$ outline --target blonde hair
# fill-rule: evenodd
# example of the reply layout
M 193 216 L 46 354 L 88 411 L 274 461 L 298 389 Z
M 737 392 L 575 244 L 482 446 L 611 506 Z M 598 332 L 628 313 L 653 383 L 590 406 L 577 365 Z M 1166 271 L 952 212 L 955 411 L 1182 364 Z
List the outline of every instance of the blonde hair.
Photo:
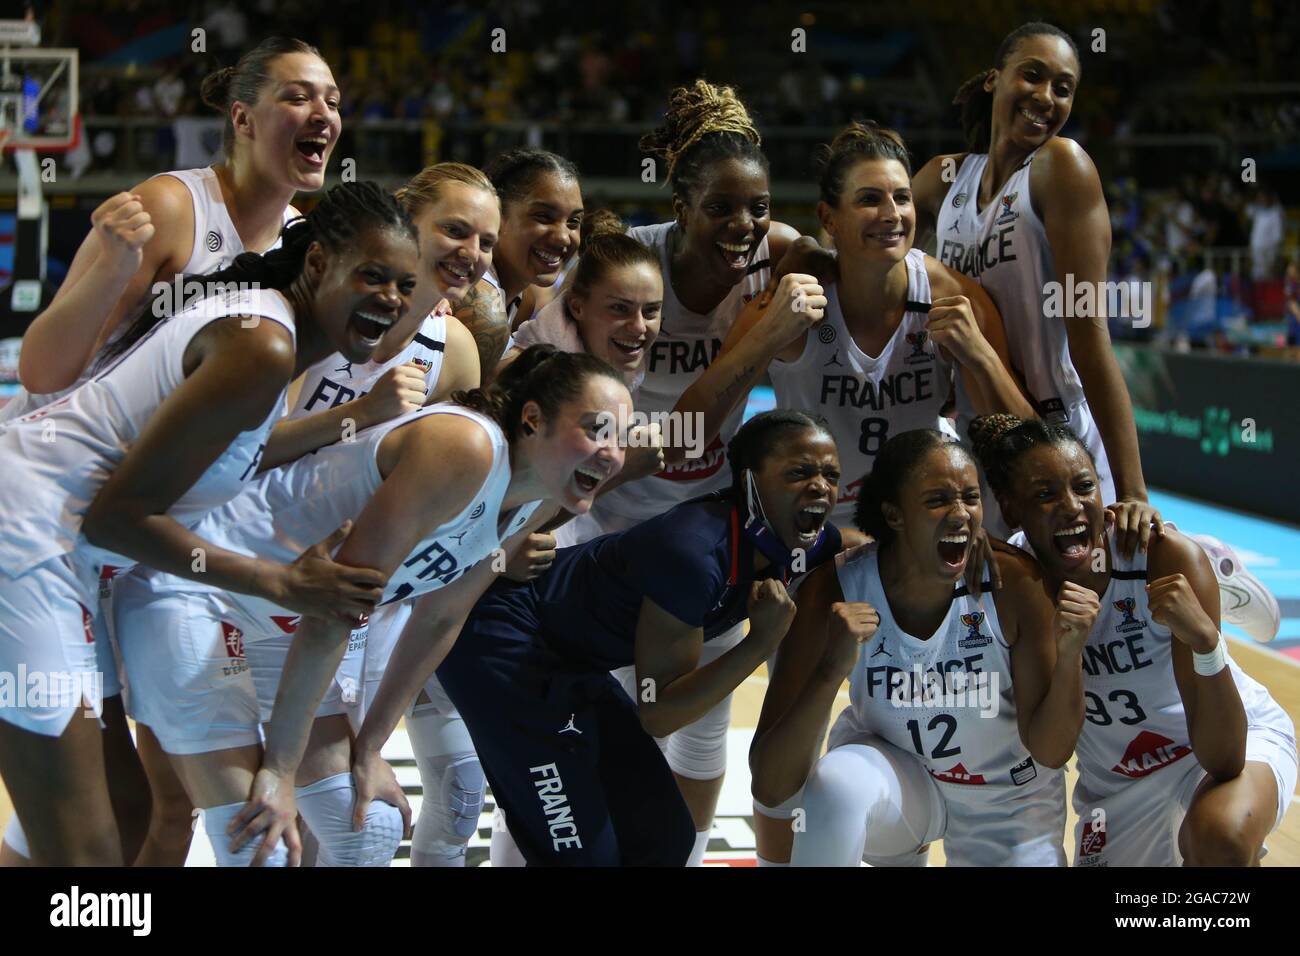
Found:
M 422 210 L 440 199 L 445 185 L 454 182 L 476 187 L 499 199 L 497 192 L 488 178 L 480 169 L 458 162 L 443 162 L 425 168 L 395 192 L 395 198 L 412 219 Z

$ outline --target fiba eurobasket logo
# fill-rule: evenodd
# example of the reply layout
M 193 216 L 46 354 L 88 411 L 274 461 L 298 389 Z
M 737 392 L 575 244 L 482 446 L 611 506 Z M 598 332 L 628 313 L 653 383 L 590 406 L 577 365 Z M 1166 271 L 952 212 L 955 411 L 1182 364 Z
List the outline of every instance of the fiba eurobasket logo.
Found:
M 1133 597 L 1127 597 L 1113 602 L 1113 606 L 1124 616 L 1120 624 L 1116 625 L 1116 631 L 1123 632 L 1140 630 L 1145 627 L 1145 623 L 1135 618 L 1134 614 L 1136 603 Z

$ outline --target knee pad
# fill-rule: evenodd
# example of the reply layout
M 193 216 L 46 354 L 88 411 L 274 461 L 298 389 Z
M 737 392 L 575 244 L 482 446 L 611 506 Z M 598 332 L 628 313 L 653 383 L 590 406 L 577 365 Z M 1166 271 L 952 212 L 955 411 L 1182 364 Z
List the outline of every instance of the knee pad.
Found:
M 204 827 L 219 867 L 248 867 L 261 844 L 264 837 L 258 837 L 246 843 L 236 852 L 230 851 L 230 838 L 227 834 L 227 827 L 243 807 L 244 803 L 236 803 L 202 810 Z M 287 847 L 281 839 L 264 864 L 269 867 L 286 867 L 289 861 Z
M 667 741 L 666 755 L 670 768 L 682 777 L 698 780 L 716 779 L 725 773 L 727 752 L 727 736 L 731 714 L 731 694 L 704 715 L 692 723 L 671 734 Z
M 344 772 L 296 789 L 295 794 L 301 815 L 317 838 L 320 846 L 317 863 L 321 867 L 384 867 L 389 865 L 396 853 L 403 834 L 402 817 L 397 808 L 380 800 L 371 801 L 361 831 L 352 831 L 352 815 L 356 797 L 355 786 L 350 772 Z
M 24 831 L 16 814 L 11 814 L 3 836 L 3 841 L 13 851 L 27 860 L 31 859 L 31 851 Z
M 484 798 L 485 780 L 477 755 L 473 751 L 419 761 L 422 778 L 425 782 L 425 793 L 412 842 L 412 866 L 464 866 L 465 847 L 470 837 L 476 834 Z

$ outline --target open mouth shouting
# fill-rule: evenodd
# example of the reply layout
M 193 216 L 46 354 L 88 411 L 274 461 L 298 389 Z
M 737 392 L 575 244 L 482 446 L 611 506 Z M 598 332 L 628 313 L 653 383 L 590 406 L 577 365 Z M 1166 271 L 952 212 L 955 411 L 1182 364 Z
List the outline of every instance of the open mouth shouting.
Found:
M 303 158 L 309 166 L 318 169 L 324 169 L 326 153 L 329 145 L 329 137 L 321 132 L 300 138 L 294 143 L 299 156 Z
M 823 528 L 830 510 L 829 502 L 825 500 L 820 500 L 805 506 L 795 513 L 794 524 L 798 547 L 807 549 L 815 543 Z
M 937 552 L 944 569 L 953 574 L 959 574 L 964 570 L 968 557 L 971 538 L 970 532 L 966 530 L 946 534 L 941 537 L 937 545 Z
M 607 476 L 604 471 L 590 466 L 579 466 L 574 472 L 574 483 L 580 493 L 581 497 L 591 496 Z
M 730 269 L 742 270 L 747 268 L 752 254 L 755 248 L 755 243 L 751 238 L 740 242 L 717 242 L 716 246 Z
M 1053 544 L 1056 551 L 1067 565 L 1076 565 L 1086 560 L 1090 554 L 1091 535 L 1088 525 L 1081 521 L 1075 521 L 1066 527 L 1059 529 L 1053 533 Z
M 385 332 L 395 323 L 396 319 L 393 315 L 366 310 L 358 310 L 353 312 L 349 319 L 349 326 L 363 346 L 368 350 L 372 350 L 378 346 Z

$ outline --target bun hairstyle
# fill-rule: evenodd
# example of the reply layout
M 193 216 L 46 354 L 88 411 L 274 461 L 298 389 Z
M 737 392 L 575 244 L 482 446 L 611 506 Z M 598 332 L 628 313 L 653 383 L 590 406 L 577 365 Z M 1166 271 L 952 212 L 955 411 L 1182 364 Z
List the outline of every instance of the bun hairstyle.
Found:
M 968 433 L 976 456 L 995 495 L 999 497 L 1011 497 L 1014 486 L 1014 471 L 1019 459 L 1032 448 L 1047 445 L 1075 444 L 1083 450 L 1095 467 L 1091 453 L 1078 435 L 1066 426 L 1049 424 L 1038 418 L 1024 419 L 1008 414 L 995 414 L 977 417 L 969 424 Z
M 783 436 L 792 432 L 812 429 L 824 433 L 834 441 L 834 437 L 826 420 L 820 416 L 792 409 L 777 409 L 761 413 L 744 423 L 728 444 L 727 451 L 733 478 L 731 491 L 738 501 L 744 501 L 743 475 L 746 470 L 757 472 Z
M 324 59 L 316 48 L 302 40 L 284 37 L 269 37 L 239 58 L 235 65 L 221 68 L 207 75 L 200 84 L 200 97 L 204 103 L 224 116 L 223 140 L 223 152 L 227 159 L 233 156 L 235 137 L 233 126 L 229 113 L 233 102 L 255 103 L 270 82 L 270 66 L 275 59 L 286 54 L 305 53 Z
M 494 157 L 483 170 L 497 191 L 504 211 L 506 206 L 523 200 L 540 176 L 548 173 L 557 175 L 561 178 L 580 182 L 579 170 L 570 160 L 551 152 L 539 149 L 522 147 L 509 150 Z
M 873 469 L 863 480 L 854 515 L 854 524 L 866 534 L 870 535 L 883 545 L 891 541 L 896 532 L 886 522 L 882 507 L 882 503 L 898 504 L 901 490 L 920 461 L 934 449 L 954 449 L 973 463 L 969 452 L 949 437 L 934 429 L 918 429 L 900 433 L 887 441 L 876 456 Z
M 880 126 L 873 121 L 860 122 L 854 121 L 840 131 L 830 144 L 820 147 L 816 160 L 820 173 L 819 177 L 820 199 L 833 207 L 838 206 L 848 171 L 861 160 L 896 160 L 902 164 L 910 179 L 912 172 L 909 155 L 901 135 L 894 131 Z
M 627 227 L 623 220 L 610 210 L 598 210 L 584 217 L 581 233 L 581 245 L 579 255 L 565 281 L 561 294 L 566 317 L 573 321 L 568 305 L 570 296 L 584 297 L 614 269 L 642 264 L 651 266 L 658 274 L 662 272 L 657 252 L 627 234 Z
M 160 321 L 190 303 L 170 301 L 178 284 L 182 289 L 188 281 L 199 281 L 206 290 L 217 284 L 231 284 L 257 288 L 285 290 L 302 274 L 307 252 L 313 242 L 318 242 L 331 254 L 341 254 L 354 246 L 357 237 L 371 229 L 390 228 L 406 234 L 413 242 L 417 242 L 417 233 L 409 217 L 393 196 L 375 183 L 366 181 L 339 185 L 331 188 L 306 216 L 293 220 L 284 227 L 279 247 L 262 254 L 247 252 L 241 254 L 226 268 L 201 276 L 181 276 L 156 291 L 123 335 L 101 352 L 95 368 L 101 368 L 126 351 Z
M 760 148 L 761 136 L 735 90 L 728 86 L 715 86 L 698 78 L 692 86 L 676 88 L 672 91 L 663 124 L 639 140 L 642 151 L 664 158 L 667 163 L 667 177 L 674 194 L 689 203 L 709 166 L 721 160 L 738 159 L 756 162 L 767 172 L 769 163 Z
M 993 94 L 983 89 L 983 85 L 989 71 L 983 70 L 970 78 L 961 85 L 954 96 L 953 105 L 959 107 L 961 124 L 970 153 L 988 153 L 990 148 L 991 120 Z M 1078 61 L 1079 52 L 1074 40 L 1062 29 L 1052 24 L 1041 21 L 1032 21 L 1021 25 L 1006 36 L 998 47 L 993 68 L 1001 71 L 1020 40 L 1033 36 L 1044 35 L 1059 37 L 1068 44 Z
M 546 419 L 553 419 L 564 405 L 579 397 L 588 378 L 594 375 L 602 375 L 624 385 L 622 376 L 602 360 L 588 354 L 563 352 L 548 344 L 537 344 L 528 348 L 495 377 L 489 385 L 451 394 L 452 401 L 494 419 L 512 443 L 520 432 L 522 407 L 529 401 L 536 401 Z
M 395 198 L 410 217 L 415 218 L 422 210 L 438 201 L 446 183 L 460 183 L 480 189 L 499 199 L 496 188 L 482 171 L 472 166 L 457 162 L 443 162 L 426 167 L 395 192 Z

